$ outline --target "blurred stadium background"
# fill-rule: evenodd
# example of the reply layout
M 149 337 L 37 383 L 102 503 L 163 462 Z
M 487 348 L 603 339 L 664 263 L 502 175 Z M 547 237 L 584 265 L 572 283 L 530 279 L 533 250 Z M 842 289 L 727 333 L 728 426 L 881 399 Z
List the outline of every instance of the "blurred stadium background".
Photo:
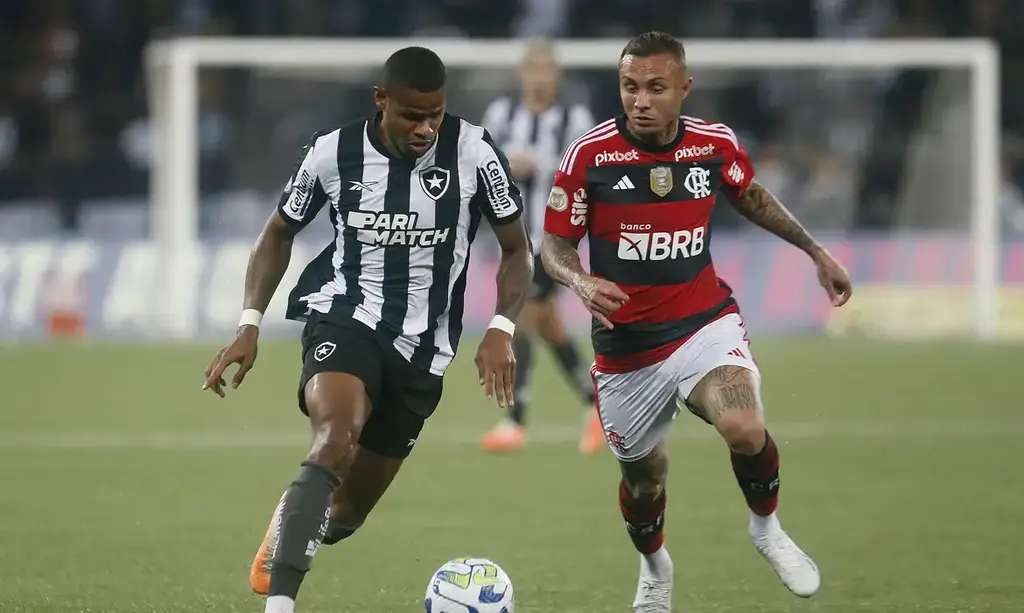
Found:
M 1016 378 L 1024 362 L 1024 134 L 1024 4 L 1010 0 L 99 0 L 8 0 L 0 4 L 0 470 L 1 611 L 258 611 L 263 606 L 246 592 L 246 572 L 270 512 L 304 450 L 307 427 L 294 407 L 299 330 L 271 316 L 255 371 L 225 402 L 198 392 L 206 362 L 237 322 L 245 257 L 309 133 L 369 111 L 373 65 L 359 71 L 201 70 L 199 82 L 200 236 L 206 253 L 193 295 L 199 324 L 194 338 L 173 344 L 150 337 L 152 285 L 161 281 L 152 261 L 149 172 L 154 144 L 142 58 L 148 42 L 181 35 L 379 38 L 607 38 L 616 42 L 652 27 L 692 38 L 990 38 L 1001 52 L 1000 271 L 1002 302 L 996 344 L 970 343 L 970 91 L 966 70 L 699 70 L 687 113 L 731 125 L 752 155 L 760 179 L 828 244 L 853 273 L 858 292 L 844 312 L 832 314 L 804 256 L 752 228 L 724 206 L 717 210 L 714 251 L 720 273 L 737 289 L 765 376 L 765 397 L 783 455 L 783 516 L 823 569 L 825 586 L 815 602 L 793 602 L 745 542 L 743 506 L 719 442 L 696 420 L 682 419 L 674 432 L 669 543 L 677 557 L 679 611 L 1024 611 L 1023 547 L 1024 488 L 1017 469 L 1024 431 Z M 498 559 L 515 581 L 522 611 L 624 611 L 635 585 L 635 563 L 614 504 L 616 475 L 610 457 L 582 458 L 574 451 L 580 411 L 552 368 L 540 367 L 530 446 L 520 457 L 482 457 L 475 441 L 496 416 L 473 383 L 471 339 L 446 379 L 446 397 L 402 476 L 358 537 L 318 556 L 302 610 L 415 611 L 429 572 L 449 557 L 466 554 Z M 517 90 L 516 57 L 505 70 L 452 70 L 450 110 L 476 120 L 493 98 Z M 613 56 L 607 70 L 566 70 L 563 98 L 588 104 L 599 121 L 618 112 Z M 494 250 L 486 234 L 477 243 L 466 325 L 479 332 L 492 313 Z M 304 233 L 293 258 L 293 273 L 331 234 L 326 218 Z M 581 337 L 589 325 L 569 296 L 563 299 Z

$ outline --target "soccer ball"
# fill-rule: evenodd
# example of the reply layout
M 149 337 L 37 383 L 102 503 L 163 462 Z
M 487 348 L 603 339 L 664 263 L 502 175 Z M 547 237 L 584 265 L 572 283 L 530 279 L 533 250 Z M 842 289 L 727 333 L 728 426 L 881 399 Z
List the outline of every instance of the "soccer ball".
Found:
M 454 559 L 441 566 L 433 575 L 427 587 L 425 598 L 425 613 L 514 613 L 513 587 L 510 578 L 496 563 L 487 559 L 462 557 Z

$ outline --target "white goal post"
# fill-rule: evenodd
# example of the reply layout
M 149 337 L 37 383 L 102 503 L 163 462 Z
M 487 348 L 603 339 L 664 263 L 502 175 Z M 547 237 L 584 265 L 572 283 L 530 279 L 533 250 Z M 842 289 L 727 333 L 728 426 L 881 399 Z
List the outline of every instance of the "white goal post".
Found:
M 515 40 L 422 39 L 369 40 L 339 39 L 198 37 L 172 39 L 152 43 L 146 51 L 146 74 L 155 145 L 151 179 L 151 232 L 156 248 L 157 269 L 163 274 L 152 303 L 157 311 L 152 319 L 157 335 L 184 339 L 193 337 L 197 323 L 192 299 L 198 220 L 197 84 L 199 68 L 306 69 L 347 69 L 380 66 L 394 50 L 413 43 L 434 49 L 450 67 L 507 67 L 516 64 L 525 44 Z M 816 41 L 746 40 L 686 40 L 689 66 L 741 69 L 871 69 L 904 68 L 965 69 L 970 72 L 972 201 L 971 232 L 973 272 L 973 329 L 977 339 L 993 339 L 998 324 L 1000 272 L 999 227 L 1000 103 L 999 50 L 986 39 Z M 566 68 L 613 68 L 625 41 L 603 39 L 558 41 L 555 48 Z

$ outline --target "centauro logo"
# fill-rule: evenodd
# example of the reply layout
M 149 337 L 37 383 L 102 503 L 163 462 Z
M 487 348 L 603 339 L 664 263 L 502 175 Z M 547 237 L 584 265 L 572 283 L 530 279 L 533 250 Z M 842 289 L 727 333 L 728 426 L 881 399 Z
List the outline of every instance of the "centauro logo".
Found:
M 662 260 L 694 257 L 704 251 L 704 237 L 706 230 L 704 226 L 699 226 L 689 230 L 678 230 L 674 232 L 647 232 L 621 231 L 617 254 L 619 259 L 635 261 L 658 261 Z M 621 224 L 621 230 L 650 230 L 650 224 Z
M 350 211 L 347 218 L 347 226 L 356 229 L 356 238 L 359 243 L 377 246 L 433 247 L 445 242 L 449 238 L 450 228 L 417 228 L 418 213 L 380 213 L 360 211 Z

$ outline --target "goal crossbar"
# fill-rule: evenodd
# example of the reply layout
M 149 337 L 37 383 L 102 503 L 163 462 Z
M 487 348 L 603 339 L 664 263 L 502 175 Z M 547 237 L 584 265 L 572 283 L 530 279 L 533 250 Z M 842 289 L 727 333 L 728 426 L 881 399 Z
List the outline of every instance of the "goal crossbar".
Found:
M 157 248 L 157 265 L 165 277 L 155 301 L 159 334 L 189 339 L 196 329 L 196 310 L 180 306 L 188 301 L 194 267 L 181 255 L 195 253 L 198 213 L 197 125 L 198 115 L 197 76 L 199 68 L 309 69 L 363 69 L 379 67 L 393 51 L 411 43 L 404 39 L 347 39 L 185 37 L 152 42 L 146 49 L 147 84 L 153 124 L 158 136 L 151 176 L 152 237 Z M 695 68 L 768 69 L 819 69 L 958 68 L 970 71 L 972 198 L 971 236 L 974 283 L 974 334 L 980 339 L 992 339 L 998 326 L 1000 271 L 998 191 L 1000 146 L 999 121 L 999 50 L 989 39 L 921 40 L 687 40 L 687 64 Z M 434 49 L 450 67 L 489 68 L 514 65 L 525 49 L 525 41 L 424 38 L 413 42 Z M 586 40 L 556 41 L 555 48 L 561 63 L 570 68 L 613 68 L 625 41 L 612 39 Z

